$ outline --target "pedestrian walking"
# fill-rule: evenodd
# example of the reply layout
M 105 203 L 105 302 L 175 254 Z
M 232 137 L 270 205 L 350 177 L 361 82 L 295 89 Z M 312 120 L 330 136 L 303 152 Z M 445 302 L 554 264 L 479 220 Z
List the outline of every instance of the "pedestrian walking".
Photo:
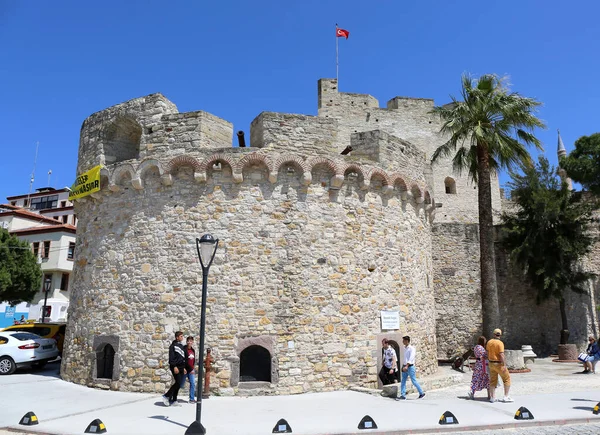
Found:
M 586 352 L 589 355 L 584 363 L 584 370 L 582 373 L 590 374 L 589 373 L 595 374 L 595 364 L 600 358 L 600 348 L 596 340 L 592 335 L 588 339 L 589 343 Z
M 382 341 L 383 350 L 382 348 L 382 367 L 379 373 L 379 377 L 383 385 L 391 384 L 397 381 L 398 359 L 395 351 L 390 345 L 388 340 L 384 338 Z
M 487 389 L 488 399 L 490 399 L 488 366 L 487 357 L 487 351 L 485 350 L 486 340 L 485 336 L 479 336 L 477 344 L 473 349 L 476 360 L 472 376 L 471 387 L 468 395 L 470 399 L 474 399 L 475 392 Z
M 405 348 L 404 353 L 404 357 L 402 369 L 401 390 L 401 396 L 396 398 L 396 400 L 406 400 L 406 381 L 409 376 L 412 383 L 419 393 L 418 399 L 424 398 L 425 394 L 422 389 L 416 378 L 416 370 L 415 366 L 416 354 L 416 350 L 414 346 L 410 345 L 410 336 L 403 336 L 403 344 Z
M 177 331 L 175 334 L 175 339 L 171 344 L 169 348 L 169 366 L 174 378 L 174 383 L 166 393 L 162 396 L 162 400 L 165 406 L 181 406 L 177 401 L 177 397 L 182 381 L 183 376 L 186 374 L 185 364 L 186 366 L 185 350 L 182 342 L 184 337 L 182 331 Z
M 196 361 L 195 351 L 193 347 L 194 340 L 194 336 L 188 336 L 186 340 L 185 354 L 186 362 L 186 366 L 185 368 L 186 372 L 182 378 L 181 387 L 182 389 L 185 385 L 187 379 L 190 385 L 189 394 L 189 403 L 195 403 L 195 359 Z
M 498 376 L 501 376 L 504 387 L 504 397 L 503 402 L 513 402 L 513 399 L 509 395 L 511 380 L 510 375 L 506 366 L 504 350 L 504 344 L 500 339 L 502 335 L 502 331 L 498 329 L 493 330 L 494 337 L 487 342 L 486 349 L 488 354 L 490 377 L 490 402 L 493 403 L 497 401 L 495 397 L 495 390 L 498 384 Z

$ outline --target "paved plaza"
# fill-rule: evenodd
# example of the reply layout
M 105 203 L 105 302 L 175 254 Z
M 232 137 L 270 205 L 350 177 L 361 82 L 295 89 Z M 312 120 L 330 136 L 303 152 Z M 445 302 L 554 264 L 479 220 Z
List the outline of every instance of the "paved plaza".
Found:
M 474 401 L 465 399 L 471 372 L 464 373 L 460 383 L 443 389 L 428 391 L 424 400 L 417 400 L 414 393 L 404 402 L 353 391 L 344 391 L 286 396 L 242 397 L 213 397 L 203 402 L 203 422 L 209 434 L 222 435 L 254 435 L 271 433 L 276 422 L 285 417 L 296 434 L 335 434 L 374 433 L 396 434 L 407 433 L 435 433 L 449 430 L 482 435 L 501 434 L 585 434 L 600 433 L 600 416 L 593 415 L 592 409 L 600 400 L 600 375 L 581 375 L 581 365 L 552 363 L 548 358 L 532 364 L 532 373 L 513 374 L 512 403 L 489 403 L 482 397 Z M 0 411 L 0 433 L 7 434 L 19 430 L 29 433 L 64 434 L 82 434 L 92 420 L 99 418 L 104 422 L 109 434 L 182 434 L 195 417 L 195 406 L 184 402 L 181 407 L 164 407 L 158 395 L 96 390 L 62 381 L 58 377 L 58 365 L 54 364 L 41 372 L 18 371 L 15 375 L 0 377 L 3 402 Z M 18 426 L 18 420 L 28 411 L 35 412 L 41 424 L 33 427 Z M 368 413 L 380 428 L 376 431 L 357 430 L 358 422 Z M 525 406 L 536 416 L 533 421 L 516 421 L 513 414 L 521 406 Z M 438 421 L 444 411 L 452 411 L 460 425 L 439 426 Z M 450 373 L 448 367 L 441 367 L 439 371 Z

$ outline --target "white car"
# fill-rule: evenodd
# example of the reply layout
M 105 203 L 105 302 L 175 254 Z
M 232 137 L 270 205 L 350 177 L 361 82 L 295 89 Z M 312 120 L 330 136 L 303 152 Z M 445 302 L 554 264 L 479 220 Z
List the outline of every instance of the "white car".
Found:
M 0 375 L 5 375 L 12 374 L 18 367 L 34 365 L 42 367 L 49 361 L 54 359 L 58 356 L 59 352 L 54 339 L 44 338 L 32 333 L 19 331 L 9 331 L 0 331 Z

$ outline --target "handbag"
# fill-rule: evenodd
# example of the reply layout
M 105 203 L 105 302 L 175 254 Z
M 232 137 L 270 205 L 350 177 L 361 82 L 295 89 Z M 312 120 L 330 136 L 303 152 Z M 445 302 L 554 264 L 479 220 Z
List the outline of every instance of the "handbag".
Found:
M 578 360 L 582 362 L 586 362 L 588 361 L 590 357 L 586 352 L 579 353 Z

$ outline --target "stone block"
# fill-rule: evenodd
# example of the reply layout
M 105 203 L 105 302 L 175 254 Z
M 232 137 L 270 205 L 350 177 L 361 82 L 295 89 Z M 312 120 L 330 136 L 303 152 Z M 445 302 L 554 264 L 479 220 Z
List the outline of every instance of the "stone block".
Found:
M 509 370 L 520 370 L 526 368 L 523 356 L 523 352 L 520 350 L 505 350 L 505 359 L 506 365 Z
M 394 384 L 383 385 L 381 395 L 385 397 L 395 397 L 399 396 L 399 390 L 400 384 L 398 383 L 392 383 Z

